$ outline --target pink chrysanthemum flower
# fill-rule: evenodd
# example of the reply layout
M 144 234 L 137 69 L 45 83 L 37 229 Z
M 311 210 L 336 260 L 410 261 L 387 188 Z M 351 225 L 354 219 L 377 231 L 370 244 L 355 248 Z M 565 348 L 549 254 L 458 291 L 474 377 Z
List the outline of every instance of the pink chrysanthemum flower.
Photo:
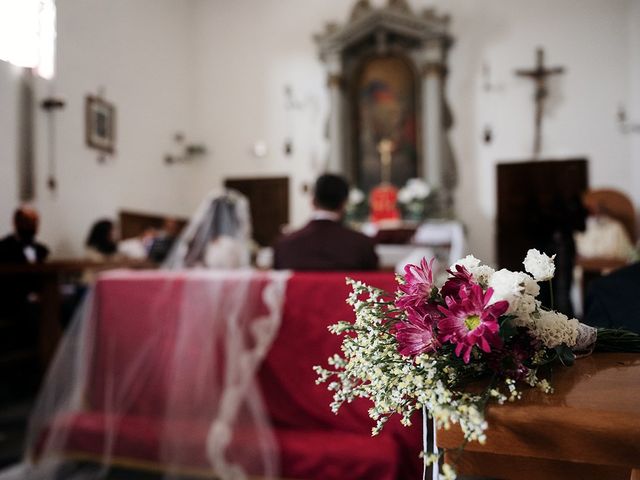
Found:
M 446 297 L 447 308 L 438 307 L 444 316 L 439 322 L 438 327 L 441 340 L 450 342 L 456 345 L 455 354 L 462 357 L 464 362 L 469 363 L 473 347 L 477 346 L 485 352 L 490 352 L 492 348 L 499 347 L 502 343 L 499 333 L 498 318 L 507 311 L 509 305 L 507 301 L 499 301 L 491 305 L 487 305 L 493 293 L 493 289 L 489 288 L 485 293 L 479 285 L 474 284 L 459 290 L 460 298 Z
M 448 297 L 452 297 L 457 300 L 460 299 L 461 291 L 469 289 L 474 284 L 471 273 L 462 265 L 455 265 L 454 268 L 446 271 L 451 275 L 441 289 L 441 293 L 444 298 Z
M 407 307 L 407 320 L 399 322 L 395 325 L 395 335 L 398 342 L 398 352 L 403 355 L 414 356 L 422 353 L 435 351 L 439 347 L 439 343 L 433 333 L 433 328 L 435 320 L 430 313 L 420 311 L 411 307 Z
M 398 307 L 404 309 L 408 307 L 421 307 L 425 305 L 429 298 L 433 285 L 433 275 L 432 266 L 435 259 L 432 259 L 428 264 L 424 257 L 418 266 L 411 264 L 405 266 L 405 284 L 399 286 L 399 290 L 405 294 L 401 296 L 395 302 Z

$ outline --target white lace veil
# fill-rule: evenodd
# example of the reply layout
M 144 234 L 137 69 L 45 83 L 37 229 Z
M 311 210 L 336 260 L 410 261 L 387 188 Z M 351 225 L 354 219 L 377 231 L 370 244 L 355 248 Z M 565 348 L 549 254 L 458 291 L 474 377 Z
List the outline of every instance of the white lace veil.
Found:
M 284 272 L 261 272 L 249 270 L 217 271 L 199 269 L 187 271 L 113 271 L 101 275 L 67 332 L 51 366 L 30 421 L 25 459 L 19 468 L 0 476 L 0 480 L 107 479 L 111 468 L 140 469 L 158 473 L 165 479 L 199 477 L 238 480 L 250 477 L 275 478 L 279 473 L 277 446 L 255 380 L 256 372 L 278 330 L 288 274 Z
M 246 267 L 250 265 L 251 220 L 248 201 L 245 196 L 234 190 L 228 189 L 222 192 L 218 191 L 211 192 L 200 205 L 174 245 L 162 267 L 169 269 L 191 268 L 195 267 L 218 268 L 233 268 Z

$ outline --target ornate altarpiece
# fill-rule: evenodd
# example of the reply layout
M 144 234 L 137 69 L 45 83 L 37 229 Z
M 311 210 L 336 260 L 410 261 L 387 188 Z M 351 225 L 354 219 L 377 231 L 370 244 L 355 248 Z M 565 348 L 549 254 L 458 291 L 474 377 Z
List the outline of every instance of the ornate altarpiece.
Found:
M 453 191 L 457 182 L 457 172 L 447 134 L 453 123 L 444 95 L 447 70 L 447 52 L 453 42 L 447 30 L 449 20 L 447 16 L 438 15 L 431 9 L 418 14 L 413 12 L 405 0 L 391 0 L 382 8 L 373 8 L 367 0 L 359 0 L 353 7 L 348 23 L 342 26 L 332 23 L 326 26 L 325 32 L 315 36 L 321 58 L 327 70 L 331 105 L 329 124 L 330 151 L 327 170 L 345 174 L 352 182 L 366 191 L 381 181 L 382 175 L 378 147 L 382 140 L 391 140 L 394 146 L 391 172 L 386 179 L 400 188 L 410 178 L 418 176 L 426 179 L 439 194 L 440 214 L 451 212 L 453 205 Z

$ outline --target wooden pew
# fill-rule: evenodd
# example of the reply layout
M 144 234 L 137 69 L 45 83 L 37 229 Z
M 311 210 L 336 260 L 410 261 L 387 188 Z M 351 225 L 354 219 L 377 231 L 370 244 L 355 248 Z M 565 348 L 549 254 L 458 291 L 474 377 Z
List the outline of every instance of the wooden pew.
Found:
M 41 286 L 39 302 L 40 308 L 40 314 L 37 337 L 34 341 L 42 371 L 45 371 L 55 351 L 62 334 L 61 315 L 62 296 L 61 288 L 65 280 L 74 277 L 80 277 L 86 270 L 100 271 L 124 268 L 155 268 L 154 264 L 144 261 L 96 262 L 79 259 L 60 259 L 41 264 L 29 265 L 0 265 L 0 278 L 17 279 L 27 277 L 35 279 Z M 15 355 L 19 359 L 33 352 L 21 351 L 17 352 L 0 352 L 0 363 L 2 363 L 4 355 L 9 362 Z

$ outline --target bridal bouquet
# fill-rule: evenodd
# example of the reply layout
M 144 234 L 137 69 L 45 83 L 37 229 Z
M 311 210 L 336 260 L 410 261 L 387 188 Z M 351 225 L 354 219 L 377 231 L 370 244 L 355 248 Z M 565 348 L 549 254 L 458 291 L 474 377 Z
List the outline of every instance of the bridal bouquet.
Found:
M 402 424 L 409 425 L 413 412 L 425 408 L 437 427 L 447 429 L 453 424 L 459 424 L 466 441 L 485 442 L 486 436 L 485 407 L 490 400 L 501 404 L 520 399 L 523 386 L 536 387 L 550 394 L 552 387 L 541 375 L 540 368 L 556 360 L 571 366 L 577 352 L 592 351 L 597 339 L 612 345 L 627 345 L 638 352 L 639 336 L 627 332 L 613 331 L 600 332 L 558 312 L 545 309 L 537 298 L 540 291 L 539 282 L 550 281 L 555 271 L 553 258 L 531 249 L 523 262 L 527 273 L 505 270 L 495 271 L 472 256 L 460 260 L 448 270 L 448 277 L 441 289 L 434 285 L 432 264 L 425 259 L 418 265 L 407 265 L 404 275 L 398 277 L 398 288 L 394 295 L 348 278 L 352 291 L 347 301 L 355 310 L 355 322 L 341 322 L 329 328 L 333 333 L 343 335 L 342 353 L 329 359 L 329 368 L 315 367 L 319 382 L 329 382 L 328 388 L 334 392 L 333 411 L 337 412 L 341 405 L 358 397 L 369 399 L 374 403 L 368 414 L 377 422 L 372 434 L 378 433 L 392 414 L 400 413 Z M 443 453 L 423 452 L 426 464 L 438 463 Z M 453 467 L 444 463 L 442 468 L 443 478 L 456 478 Z M 469 388 L 471 381 L 485 379 L 474 384 L 476 388 Z

